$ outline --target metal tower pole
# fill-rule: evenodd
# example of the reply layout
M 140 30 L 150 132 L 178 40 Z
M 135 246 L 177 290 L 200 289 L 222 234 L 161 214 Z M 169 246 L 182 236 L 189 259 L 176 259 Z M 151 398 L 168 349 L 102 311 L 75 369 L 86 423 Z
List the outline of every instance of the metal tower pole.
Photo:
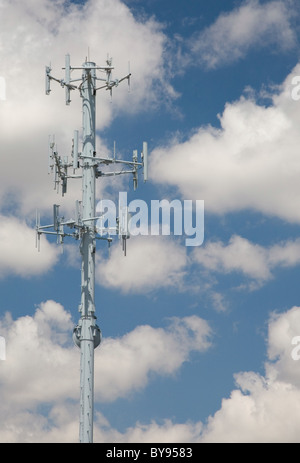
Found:
M 99 329 L 95 323 L 95 253 L 96 247 L 94 217 L 95 217 L 95 165 L 93 159 L 94 153 L 96 152 L 95 145 L 95 79 L 96 75 L 95 70 L 95 63 L 83 63 L 84 68 L 82 79 L 83 84 L 81 88 L 83 123 L 83 150 L 82 152 L 84 161 L 82 168 L 82 218 L 85 225 L 82 233 L 80 249 L 82 259 L 81 280 L 81 303 L 80 307 L 81 315 L 81 319 L 79 323 L 80 329 L 80 348 L 81 352 L 80 361 L 80 442 L 87 443 L 93 442 L 93 414 L 94 392 L 94 352 L 96 335 Z

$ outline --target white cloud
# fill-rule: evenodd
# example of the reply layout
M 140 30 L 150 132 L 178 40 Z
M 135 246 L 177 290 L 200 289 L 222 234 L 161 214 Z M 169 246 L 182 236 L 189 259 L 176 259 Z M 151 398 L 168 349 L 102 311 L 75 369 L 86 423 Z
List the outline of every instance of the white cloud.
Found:
M 79 361 L 75 347 L 66 347 L 66 343 L 72 332 L 73 326 L 70 314 L 64 311 L 61 305 L 53 301 L 42 303 L 33 316 L 23 316 L 14 321 L 7 315 L 0 325 L 2 334 L 6 340 L 6 360 L 1 366 L 1 394 L 5 401 L 25 409 L 46 402 L 58 401 L 62 399 L 77 397 L 77 389 L 74 380 L 77 376 Z
M 300 307 L 294 307 L 284 314 L 274 312 L 270 317 L 268 336 L 268 357 L 271 361 L 266 366 L 267 375 L 274 380 L 279 381 L 287 382 L 299 388 L 300 388 L 300 380 L 299 361 L 295 360 L 298 356 L 294 357 L 292 354 L 294 349 L 299 353 L 299 349 L 297 349 L 298 340 L 296 344 L 292 343 L 294 338 L 300 336 Z
M 132 81 L 131 94 L 128 96 L 127 85 L 119 85 L 111 105 L 108 92 L 100 92 L 97 102 L 97 130 L 107 127 L 116 113 L 125 112 L 136 112 L 161 103 L 161 94 L 169 85 L 164 63 L 164 50 L 166 39 L 159 24 L 152 19 L 140 22 L 120 0 L 89 0 L 82 5 L 60 0 L 47 0 L 26 2 L 3 0 L 1 4 L 0 29 L 0 75 L 6 81 L 6 100 L 0 102 L 1 143 L 0 202 L 5 204 L 11 196 L 22 214 L 31 213 L 37 207 L 46 211 L 58 198 L 52 191 L 52 181 L 47 176 L 48 134 L 55 134 L 59 155 L 70 155 L 73 131 L 81 128 L 81 101 L 78 90 L 71 93 L 72 102 L 70 106 L 65 105 L 64 90 L 54 81 L 50 97 L 45 96 L 45 67 L 51 60 L 54 76 L 63 78 L 64 55 L 69 52 L 71 56 L 71 65 L 81 65 L 90 50 L 90 59 L 95 60 L 99 65 L 104 64 L 108 53 L 113 56 L 114 77 L 122 77 L 128 73 L 128 61 L 131 62 Z M 80 183 L 73 181 L 67 197 L 63 202 L 66 210 L 69 201 L 73 205 Z M 97 150 L 107 150 L 102 141 L 98 138 Z
M 79 439 L 78 407 L 73 404 L 59 402 L 49 409 L 49 415 L 46 416 L 33 410 L 20 410 L 10 407 L 6 407 L 2 404 L 0 408 L 1 423 L 0 428 L 1 432 L 0 443 L 77 443 Z
M 159 424 L 154 421 L 149 424 L 144 424 L 138 423 L 133 427 L 129 428 L 123 433 L 111 428 L 107 430 L 103 429 L 97 429 L 95 435 L 97 442 L 114 443 L 114 442 L 123 443 L 185 443 L 197 442 L 202 428 L 202 422 L 194 423 L 190 422 L 186 423 L 175 423 L 171 420 L 167 419 L 161 424 Z M 189 455 L 188 451 L 185 455 Z
M 27 226 L 25 222 L 14 217 L 1 215 L 0 218 L 1 225 L 0 230 L 0 277 L 4 277 L 11 274 L 24 277 L 37 276 L 45 272 L 55 265 L 58 259 L 59 251 L 55 245 L 51 245 L 44 237 L 41 237 L 41 245 L 44 252 L 38 252 L 35 248 L 35 231 Z
M 285 50 L 290 48 L 295 45 L 296 41 L 295 33 L 291 25 L 292 10 L 288 8 L 287 2 L 281 1 L 272 1 L 262 4 L 257 0 L 247 0 L 234 10 L 227 13 L 222 13 L 212 25 L 208 27 L 199 34 L 195 35 L 190 42 L 193 61 L 202 63 L 209 68 L 215 68 L 225 64 L 233 62 L 244 57 L 251 48 L 270 46 L 275 47 L 280 50 Z
M 5 419 L 1 420 L 0 428 L 1 432 L 0 442 L 5 443 L 77 443 L 79 435 L 78 412 L 78 405 L 63 403 L 59 403 L 52 407 L 49 413 L 46 417 L 39 413 L 26 411 L 15 414 L 9 409 L 6 410 Z M 201 422 L 197 423 L 190 422 L 184 423 L 175 423 L 169 419 L 163 420 L 163 424 L 153 421 L 149 424 L 136 423 L 136 425 L 126 429 L 123 433 L 112 427 L 101 413 L 96 412 L 94 426 L 94 443 L 151 443 L 155 442 L 160 443 L 190 443 L 199 440 L 200 431 L 203 426 Z
M 300 143 L 299 125 L 300 121 L 299 104 L 291 98 L 292 78 L 300 73 L 300 66 L 296 66 L 280 88 L 279 94 L 273 96 L 273 104 L 268 107 L 259 106 L 250 98 L 241 97 L 238 101 L 226 104 L 225 110 L 220 117 L 221 128 L 201 127 L 186 142 L 172 141 L 169 146 L 156 148 L 151 154 L 150 177 L 152 181 L 165 185 L 175 185 L 185 199 L 201 199 L 205 201 L 205 211 L 217 214 L 247 210 L 254 210 L 264 214 L 278 217 L 291 222 L 300 222 L 300 198 L 298 192 L 298 181 L 300 169 L 299 149 Z
M 189 357 L 191 351 L 204 351 L 209 349 L 211 332 L 209 324 L 195 315 L 181 319 L 175 317 L 167 329 L 155 329 L 149 326 L 139 326 L 128 334 L 119 339 L 107 339 L 103 342 L 96 366 L 96 370 L 98 389 L 95 396 L 108 401 L 130 394 L 135 390 L 140 389 L 146 385 L 150 372 L 165 376 L 174 374 Z
M 253 373 L 237 376 L 237 385 L 241 389 L 233 390 L 229 399 L 223 399 L 221 409 L 209 420 L 208 425 L 201 438 L 201 442 L 236 443 L 298 443 L 300 430 L 299 415 L 300 410 L 299 405 L 300 393 L 298 389 L 288 383 L 276 382 L 266 385 L 264 378 L 257 374 Z
M 295 307 L 284 313 L 273 315 L 269 321 L 268 358 L 266 365 L 266 375 L 262 376 L 254 372 L 243 372 L 236 375 L 237 390 L 232 391 L 229 398 L 223 399 L 221 408 L 214 416 L 209 418 L 208 423 L 202 434 L 201 442 L 237 442 L 294 443 L 299 443 L 300 422 L 299 418 L 300 412 L 299 366 L 297 361 L 292 360 L 292 338 L 299 335 L 300 321 L 300 307 Z
M 97 264 L 96 276 L 98 283 L 113 288 L 118 288 L 125 292 L 141 292 L 150 291 L 158 288 L 173 287 L 175 286 L 179 288 L 182 283 L 188 261 L 185 248 L 179 245 L 170 239 L 160 236 L 136 236 L 129 240 L 127 244 L 127 253 L 125 258 L 120 246 L 114 246 L 109 257 L 105 260 L 100 258 Z
M 235 271 L 245 273 L 248 277 L 258 279 L 267 279 L 271 277 L 266 257 L 266 252 L 263 247 L 256 245 L 241 237 L 237 236 L 232 236 L 227 246 L 220 242 L 210 242 L 203 248 L 196 249 L 194 254 L 196 261 L 207 269 L 225 273 Z
M 255 244 L 240 236 L 234 235 L 230 239 L 227 245 L 219 241 L 215 242 L 208 242 L 205 246 L 195 249 L 194 254 L 195 261 L 209 271 L 226 273 L 235 272 L 240 272 L 250 279 L 262 283 L 267 281 L 273 277 L 272 272 L 278 268 L 283 267 L 292 267 L 300 264 L 300 240 L 283 242 L 269 247 L 265 247 Z
M 6 361 L 1 362 L 0 377 L 1 402 L 0 407 L 0 434 L 2 442 L 16 442 L 77 441 L 78 431 L 79 367 L 79 350 L 70 342 L 73 326 L 70 313 L 66 312 L 61 305 L 53 301 L 47 301 L 39 306 L 33 316 L 23 316 L 14 321 L 9 313 L 0 321 L 0 334 L 5 337 L 7 349 Z M 205 352 L 211 345 L 212 331 L 207 322 L 196 316 L 171 319 L 167 328 L 153 328 L 147 325 L 139 326 L 119 339 L 105 338 L 95 354 L 95 401 L 113 401 L 120 397 L 125 397 L 146 386 L 153 374 L 169 377 L 179 371 L 184 362 L 188 361 L 192 351 Z M 101 417 L 101 428 L 98 414 L 97 422 L 98 434 L 107 436 L 107 426 Z M 138 426 L 140 435 L 150 434 L 150 428 Z M 163 426 L 168 436 L 173 432 L 169 422 Z M 43 410 L 43 405 L 47 406 L 44 413 L 37 410 Z M 118 432 L 110 429 L 110 435 Z M 60 434 L 59 429 L 65 431 Z
M 0 434 L 2 442 L 76 442 L 78 438 L 78 407 L 76 403 L 67 401 L 79 392 L 74 378 L 78 378 L 78 350 L 68 347 L 67 339 L 72 325 L 70 316 L 61 305 L 50 300 L 40 306 L 33 317 L 22 317 L 13 322 L 8 314 L 1 322 L 0 331 L 7 337 L 9 350 L 6 361 L 1 363 L 1 375 Z M 161 423 L 137 423 L 122 432 L 112 427 L 101 413 L 96 412 L 95 423 L 95 442 L 299 442 L 300 372 L 297 361 L 292 359 L 292 339 L 300 334 L 300 307 L 294 307 L 286 312 L 272 315 L 269 321 L 268 342 L 268 356 L 265 366 L 265 376 L 254 372 L 241 372 L 235 375 L 237 388 L 228 397 L 223 399 L 221 407 L 205 424 L 198 422 L 177 423 L 168 418 Z M 96 354 L 96 399 L 112 400 L 129 394 L 135 390 L 145 386 L 150 372 L 162 375 L 172 375 L 188 358 L 192 350 L 200 352 L 206 351 L 210 345 L 211 330 L 207 323 L 197 316 L 173 319 L 166 329 L 142 326 L 118 339 L 107 339 L 97 353 L 103 348 L 102 359 Z M 47 412 L 37 411 L 37 406 L 47 405 Z
M 113 245 L 110 256 L 106 258 L 98 257 L 96 268 L 96 279 L 98 284 L 111 288 L 116 288 L 126 293 L 152 292 L 159 289 L 176 287 L 178 291 L 201 291 L 211 298 L 212 304 L 219 310 L 225 310 L 227 304 L 223 296 L 213 290 L 215 279 L 211 278 L 220 274 L 228 274 L 234 272 L 247 279 L 247 289 L 256 289 L 273 278 L 277 269 L 291 268 L 300 264 L 300 240 L 287 240 L 266 247 L 252 242 L 238 235 L 233 235 L 227 243 L 220 241 L 206 241 L 203 246 L 193 248 L 191 253 L 187 254 L 187 248 L 172 240 L 168 237 L 144 236 L 133 237 L 127 244 L 127 254 L 125 258 L 119 245 Z

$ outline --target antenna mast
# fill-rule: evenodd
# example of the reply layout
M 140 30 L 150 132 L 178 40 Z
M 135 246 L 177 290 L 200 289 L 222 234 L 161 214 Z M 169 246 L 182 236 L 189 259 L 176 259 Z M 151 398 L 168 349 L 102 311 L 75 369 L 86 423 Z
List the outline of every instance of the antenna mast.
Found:
M 41 234 L 49 234 L 56 235 L 58 244 L 62 244 L 66 235 L 80 241 L 81 264 L 81 302 L 79 306 L 81 317 L 73 332 L 73 340 L 80 349 L 80 418 L 79 437 L 81 443 L 93 443 L 94 387 L 94 349 L 101 343 L 101 332 L 96 323 L 95 306 L 95 263 L 96 239 L 106 239 L 109 244 L 112 240 L 108 233 L 108 237 L 98 236 L 95 224 L 100 217 L 96 217 L 95 198 L 95 182 L 98 177 L 120 175 L 129 173 L 133 175 L 134 190 L 137 186 L 137 173 L 140 168 L 144 168 L 144 181 L 147 181 L 147 143 L 143 142 L 143 149 L 140 162 L 134 149 L 132 161 L 116 159 L 114 146 L 113 157 L 105 157 L 97 156 L 95 141 L 96 137 L 96 122 L 95 118 L 96 94 L 98 90 L 105 89 L 110 91 L 124 80 L 130 81 L 131 73 L 120 79 L 112 80 L 112 60 L 108 58 L 105 66 L 98 66 L 93 62 L 87 61 L 78 67 L 71 67 L 69 53 L 65 58 L 65 79 L 58 79 L 51 75 L 51 66 L 46 66 L 45 92 L 50 95 L 50 80 L 58 81 L 65 90 L 66 105 L 71 104 L 70 94 L 72 90 L 78 90 L 82 99 L 82 151 L 78 152 L 78 130 L 74 132 L 72 151 L 72 159 L 70 163 L 67 157 L 62 158 L 57 152 L 54 137 L 49 137 L 49 171 L 54 173 L 54 187 L 58 190 L 60 185 L 63 196 L 67 191 L 67 179 L 72 178 L 82 178 L 82 200 L 76 202 L 76 210 L 75 219 L 65 221 L 63 217 L 59 216 L 59 205 L 53 205 L 53 224 L 41 226 L 39 217 L 37 213 L 36 230 L 38 249 Z M 130 236 L 119 224 L 123 221 L 118 218 L 116 224 L 116 230 L 122 238 L 124 252 L 126 249 L 126 239 Z M 99 170 L 100 165 L 121 165 L 127 167 L 120 170 L 114 170 L 110 172 Z M 78 79 L 71 79 L 71 73 L 74 69 L 82 71 L 82 76 Z M 97 72 L 106 74 L 105 78 L 98 77 Z M 74 231 L 65 232 L 65 226 Z M 97 81 L 102 82 L 98 88 Z

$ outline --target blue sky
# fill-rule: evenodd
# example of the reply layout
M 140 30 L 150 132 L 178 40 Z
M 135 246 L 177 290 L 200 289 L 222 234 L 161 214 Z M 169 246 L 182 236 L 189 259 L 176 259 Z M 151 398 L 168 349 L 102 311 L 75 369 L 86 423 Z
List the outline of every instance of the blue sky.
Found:
M 74 442 L 78 441 L 79 353 L 71 341 L 72 329 L 79 319 L 80 283 L 80 263 L 77 243 L 66 240 L 63 254 L 52 240 L 42 240 L 40 253 L 36 252 L 34 227 L 36 207 L 40 210 L 43 223 L 50 223 L 53 203 L 59 203 L 66 216 L 71 216 L 82 189 L 75 180 L 64 199 L 56 194 L 47 171 L 47 137 L 54 132 L 60 153 L 69 154 L 73 130 L 81 127 L 80 97 L 73 93 L 71 106 L 65 106 L 63 89 L 53 84 L 50 97 L 44 95 L 44 66 L 51 62 L 55 76 L 63 78 L 64 55 L 70 52 L 72 65 L 83 63 L 89 47 L 91 59 L 101 65 L 109 52 L 113 59 L 116 78 L 126 74 L 129 60 L 133 77 L 129 95 L 126 84 L 114 90 L 112 103 L 105 92 L 97 94 L 97 151 L 109 153 L 115 139 L 119 154 L 129 158 L 133 149 L 140 149 L 145 139 L 149 145 L 149 181 L 133 193 L 131 180 L 98 181 L 97 198 L 115 198 L 119 191 L 128 191 L 128 199 L 156 199 L 205 200 L 205 240 L 201 247 L 187 247 L 179 236 L 140 236 L 129 239 L 126 258 L 116 239 L 109 255 L 103 243 L 97 245 L 96 312 L 104 340 L 95 353 L 95 442 L 299 442 L 300 364 L 292 358 L 293 338 L 300 335 L 300 315 L 298 285 L 300 258 L 299 131 L 300 111 L 293 78 L 299 74 L 299 7 L 295 0 L 249 1 L 227 1 L 89 0 L 85 2 L 39 1 L 0 1 L 0 76 L 6 80 L 5 98 L 0 99 L 1 147 L 0 215 L 2 226 L 0 232 L 0 335 L 6 338 L 6 361 L 0 361 L 0 441 L 5 442 Z

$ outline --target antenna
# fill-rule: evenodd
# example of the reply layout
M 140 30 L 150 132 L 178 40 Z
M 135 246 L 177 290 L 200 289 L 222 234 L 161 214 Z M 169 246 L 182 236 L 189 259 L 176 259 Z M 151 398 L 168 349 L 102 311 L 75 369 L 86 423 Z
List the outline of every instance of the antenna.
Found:
M 95 198 L 96 180 L 102 177 L 129 174 L 133 175 L 134 189 L 138 186 L 138 171 L 144 168 L 144 180 L 147 180 L 147 150 L 144 143 L 141 159 L 138 158 L 138 151 L 134 150 L 132 160 L 116 159 L 115 142 L 111 157 L 103 157 L 96 152 L 96 114 L 95 107 L 97 91 L 101 89 L 108 90 L 112 95 L 112 89 L 127 79 L 130 86 L 130 67 L 127 75 L 119 79 L 112 79 L 112 60 L 108 55 L 105 66 L 98 66 L 90 60 L 88 49 L 88 57 L 82 66 L 71 67 L 69 53 L 65 57 L 65 79 L 58 79 L 51 74 L 51 66 L 46 66 L 45 81 L 46 94 L 50 95 L 50 84 L 51 80 L 58 82 L 65 90 L 65 97 L 67 106 L 71 101 L 71 91 L 78 90 L 82 101 L 82 151 L 79 150 L 79 133 L 76 129 L 73 136 L 70 162 L 68 156 L 61 156 L 58 152 L 54 135 L 48 137 L 48 171 L 53 174 L 54 188 L 58 193 L 60 185 L 63 197 L 67 192 L 67 183 L 69 179 L 82 179 L 82 198 L 75 203 L 75 219 L 65 220 L 60 214 L 60 207 L 57 203 L 53 205 L 53 224 L 41 226 L 39 214 L 36 214 L 36 244 L 39 249 L 40 234 L 56 235 L 58 245 L 63 243 L 66 236 L 80 241 L 80 251 L 82 263 L 81 268 L 82 275 L 80 311 L 81 315 L 78 324 L 73 331 L 73 338 L 75 343 L 80 349 L 80 417 L 79 434 L 80 442 L 93 442 L 94 375 L 94 349 L 101 343 L 101 332 L 96 323 L 95 308 L 95 264 L 96 240 L 106 240 L 109 246 L 112 240 L 110 234 L 117 231 L 122 241 L 124 255 L 126 255 L 126 241 L 130 236 L 128 228 L 129 217 L 128 210 L 119 212 L 120 216 L 115 227 L 102 228 L 95 225 L 100 218 L 96 216 Z M 72 71 L 81 71 L 81 78 L 71 79 Z M 110 165 L 115 167 L 110 171 L 101 169 Z M 99 77 L 104 73 L 106 77 Z M 68 226 L 69 231 L 65 231 Z
M 70 55 L 68 54 L 66 55 L 65 56 L 65 94 L 66 104 L 69 105 L 71 101 L 70 96 L 70 75 L 71 71 L 70 64 Z
M 55 145 L 54 138 L 54 136 L 49 135 L 48 146 L 48 173 L 52 172 L 53 170 L 52 155 L 53 157 L 53 149 Z
M 133 182 L 134 190 L 136 190 L 138 185 L 137 167 L 138 157 L 138 152 L 139 151 L 135 150 L 133 152 L 133 162 L 134 166 L 133 173 Z
M 143 149 L 142 156 L 143 160 L 144 174 L 144 181 L 145 183 L 148 179 L 148 146 L 147 142 L 143 142 Z
M 119 204 L 120 212 L 120 216 L 118 224 L 119 228 L 119 236 L 121 237 L 122 241 L 122 249 L 124 253 L 125 257 L 126 255 L 126 245 L 127 241 L 130 237 L 129 227 L 129 223 L 131 218 L 131 214 L 129 213 L 127 205 L 122 207 Z
M 45 89 L 46 95 L 50 95 L 50 78 L 51 66 L 46 66 L 45 81 Z

